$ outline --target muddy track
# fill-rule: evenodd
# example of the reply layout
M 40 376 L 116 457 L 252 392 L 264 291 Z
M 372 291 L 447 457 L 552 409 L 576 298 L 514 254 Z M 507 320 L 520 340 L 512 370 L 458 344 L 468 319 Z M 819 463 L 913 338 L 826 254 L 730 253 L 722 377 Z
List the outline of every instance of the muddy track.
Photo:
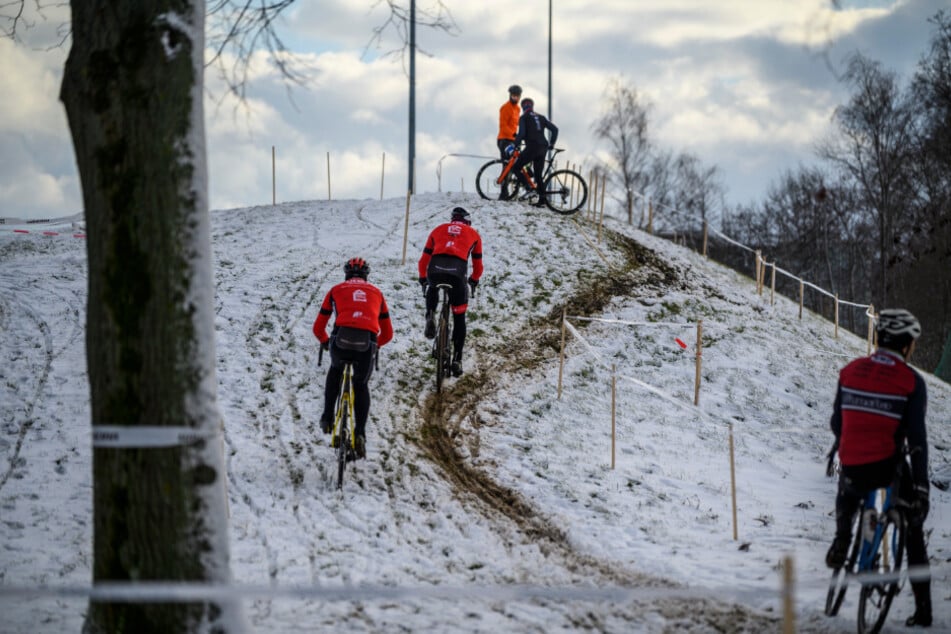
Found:
M 562 311 L 561 305 L 539 321 L 526 323 L 515 339 L 538 342 L 536 346 L 513 346 L 500 344 L 480 349 L 481 357 L 495 361 L 490 369 L 480 368 L 468 373 L 440 395 L 432 393 L 422 406 L 421 443 L 427 455 L 446 475 L 462 498 L 476 500 L 479 505 L 512 521 L 529 540 L 539 542 L 546 554 L 561 553 L 570 570 L 595 572 L 607 581 L 646 584 L 648 578 L 620 571 L 607 563 L 575 553 L 567 535 L 544 516 L 517 492 L 497 482 L 490 474 L 467 461 L 458 448 L 460 441 L 478 445 L 479 428 L 482 424 L 478 410 L 482 396 L 496 390 L 500 379 L 536 368 L 558 354 L 561 336 L 560 323 Z M 578 287 L 582 289 L 570 297 L 563 306 L 570 314 L 588 316 L 598 314 L 615 297 L 631 295 L 638 286 L 663 284 L 669 286 L 679 282 L 676 271 L 643 246 L 619 236 L 613 236 L 612 241 L 625 256 L 625 265 L 608 276 L 584 280 Z
M 624 262 L 606 276 L 580 280 L 576 292 L 542 319 L 524 324 L 515 340 L 539 342 L 534 346 L 513 346 L 505 342 L 481 348 L 481 358 L 495 360 L 491 368 L 474 369 L 440 395 L 431 394 L 421 407 L 420 443 L 425 453 L 443 472 L 461 500 L 477 507 L 488 516 L 507 518 L 528 541 L 536 542 L 546 555 L 558 558 L 566 569 L 588 580 L 595 579 L 601 583 L 643 588 L 675 588 L 677 583 L 637 573 L 614 564 L 576 551 L 568 535 L 521 494 L 496 481 L 491 473 L 472 464 L 459 448 L 462 443 L 478 447 L 479 431 L 483 424 L 478 408 L 482 397 L 501 387 L 500 382 L 533 369 L 556 358 L 560 349 L 562 309 L 575 316 L 596 316 L 616 297 L 631 297 L 684 285 L 680 273 L 644 246 L 618 234 L 609 234 L 608 239 L 616 251 L 624 255 Z M 713 600 L 666 600 L 644 609 L 653 609 L 674 620 L 685 619 L 679 624 L 689 631 L 698 626 L 705 631 L 756 631 L 776 628 L 775 618 L 754 613 L 740 606 L 722 604 Z

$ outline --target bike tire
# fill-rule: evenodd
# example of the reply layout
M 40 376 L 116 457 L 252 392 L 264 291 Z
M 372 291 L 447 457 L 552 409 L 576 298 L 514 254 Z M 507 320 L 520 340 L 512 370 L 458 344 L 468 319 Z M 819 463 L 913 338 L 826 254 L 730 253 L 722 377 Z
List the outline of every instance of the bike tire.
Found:
M 588 187 L 582 176 L 573 170 L 562 169 L 554 171 L 545 181 L 546 203 L 551 210 L 562 215 L 570 215 L 581 209 L 587 201 Z
M 826 615 L 832 617 L 837 615 L 845 596 L 849 578 L 856 566 L 861 548 L 861 528 L 862 506 L 860 506 L 853 521 L 852 533 L 853 537 L 846 562 L 842 567 L 833 571 L 826 599 L 825 610 Z
M 506 162 L 500 159 L 495 159 L 484 164 L 477 173 L 476 182 L 476 190 L 483 199 L 498 199 L 501 192 L 501 188 L 497 182 L 497 180 Z
M 876 634 L 883 627 L 893 600 L 900 590 L 900 583 L 897 579 L 883 583 L 863 583 L 859 599 L 857 627 L 858 634 Z M 904 557 L 905 539 L 904 521 L 898 509 L 891 509 L 885 516 L 883 531 L 875 566 L 871 572 L 893 575 L 900 571 Z
M 338 445 L 336 449 L 337 465 L 337 474 L 336 489 L 342 489 L 347 459 L 347 454 L 350 448 L 349 425 L 349 413 L 345 410 L 342 418 L 341 425 L 340 436 L 338 440 Z
M 437 329 L 435 352 L 436 372 L 436 392 L 440 393 L 443 385 L 447 370 L 446 359 L 449 353 L 448 349 L 449 341 L 449 328 L 448 323 L 449 303 L 444 291 L 444 295 L 442 301 Z

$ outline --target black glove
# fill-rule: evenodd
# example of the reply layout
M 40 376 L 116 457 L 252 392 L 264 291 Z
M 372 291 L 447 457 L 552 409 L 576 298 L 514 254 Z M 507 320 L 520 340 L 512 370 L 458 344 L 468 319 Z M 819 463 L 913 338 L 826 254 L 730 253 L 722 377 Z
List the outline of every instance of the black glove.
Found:
M 478 280 L 476 280 L 471 277 L 468 280 L 468 284 L 470 288 L 470 295 L 474 295 L 475 292 L 478 285 Z
M 320 349 L 323 351 L 328 351 L 329 349 L 329 338 L 327 341 L 323 342 L 320 343 Z
M 913 500 L 910 506 L 909 518 L 911 524 L 923 524 L 928 514 L 930 506 L 929 501 L 929 488 L 925 485 L 916 485 L 915 487 Z

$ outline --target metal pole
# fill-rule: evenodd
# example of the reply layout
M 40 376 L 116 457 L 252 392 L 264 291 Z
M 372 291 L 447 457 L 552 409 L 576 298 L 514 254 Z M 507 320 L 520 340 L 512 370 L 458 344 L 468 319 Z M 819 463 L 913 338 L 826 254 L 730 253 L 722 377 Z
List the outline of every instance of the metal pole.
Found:
M 553 0 L 549 0 L 548 15 L 549 28 L 548 47 L 548 92 L 547 96 L 548 106 L 548 119 L 553 120 L 552 87 L 552 4 Z
M 411 0 L 410 7 L 410 71 L 409 116 L 409 147 L 407 164 L 408 166 L 408 183 L 407 188 L 410 193 L 414 193 L 415 170 L 415 52 L 416 48 L 415 35 L 415 23 L 416 9 L 415 0 Z

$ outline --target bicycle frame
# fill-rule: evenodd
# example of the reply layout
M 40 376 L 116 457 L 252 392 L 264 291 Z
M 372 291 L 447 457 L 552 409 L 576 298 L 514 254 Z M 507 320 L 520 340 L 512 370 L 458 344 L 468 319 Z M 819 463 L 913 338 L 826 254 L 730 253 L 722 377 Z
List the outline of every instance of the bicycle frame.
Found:
M 331 446 L 336 448 L 337 464 L 337 489 L 342 488 L 344 471 L 346 463 L 354 458 L 356 449 L 355 440 L 355 411 L 354 407 L 355 397 L 353 385 L 353 366 L 351 362 L 345 362 L 340 391 L 338 396 L 331 439 Z

